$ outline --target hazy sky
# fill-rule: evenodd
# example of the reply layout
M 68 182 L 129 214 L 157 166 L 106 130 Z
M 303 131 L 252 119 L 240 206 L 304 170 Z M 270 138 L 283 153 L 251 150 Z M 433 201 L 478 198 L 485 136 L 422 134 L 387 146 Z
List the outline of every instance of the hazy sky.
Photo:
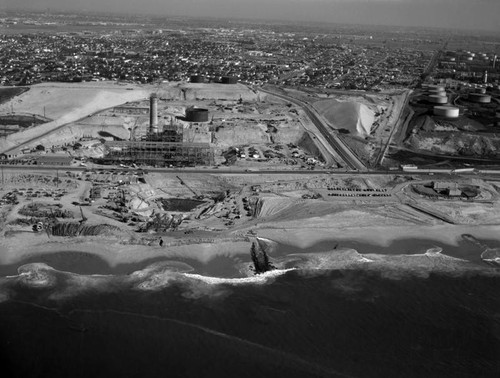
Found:
M 500 32 L 500 0 L 59 0 L 58 0 L 0 0 L 0 9 L 15 8 L 50 9 L 128 12 L 174 15 L 210 16 L 315 21 L 342 23 L 446 27 L 472 29 L 486 29 Z

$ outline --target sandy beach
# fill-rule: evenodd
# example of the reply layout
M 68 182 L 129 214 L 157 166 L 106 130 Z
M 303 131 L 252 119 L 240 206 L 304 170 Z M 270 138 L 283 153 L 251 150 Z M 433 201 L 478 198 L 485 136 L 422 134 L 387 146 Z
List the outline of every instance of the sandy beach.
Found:
M 50 256 L 62 253 L 68 254 L 67 259 L 75 258 L 75 264 L 91 264 L 92 258 L 96 258 L 113 270 L 120 266 L 142 266 L 152 261 L 171 260 L 195 261 L 204 266 L 211 266 L 211 270 L 220 271 L 213 262 L 226 258 L 250 262 L 250 239 L 237 241 L 222 237 L 211 242 L 197 242 L 195 236 L 190 235 L 191 242 L 177 238 L 164 238 L 165 242 L 163 246 L 151 245 L 127 244 L 116 238 L 92 237 L 48 237 L 44 234 L 26 233 L 23 237 L 13 236 L 3 238 L 0 242 L 0 265 L 16 267 L 27 261 L 32 262 L 43 261 Z M 461 235 L 470 234 L 479 240 L 500 241 L 499 226 L 441 226 L 415 228 L 407 226 L 394 227 L 351 228 L 340 230 L 332 228 L 314 229 L 303 228 L 299 229 L 281 229 L 266 227 L 258 229 L 258 236 L 280 245 L 290 247 L 295 250 L 319 250 L 330 253 L 334 256 L 337 252 L 333 249 L 339 244 L 354 242 L 377 246 L 383 250 L 387 248 L 386 254 L 397 254 L 414 253 L 410 242 L 407 250 L 390 250 L 391 244 L 398 241 L 421 239 L 458 247 L 463 240 Z M 271 249 L 270 256 L 274 257 Z

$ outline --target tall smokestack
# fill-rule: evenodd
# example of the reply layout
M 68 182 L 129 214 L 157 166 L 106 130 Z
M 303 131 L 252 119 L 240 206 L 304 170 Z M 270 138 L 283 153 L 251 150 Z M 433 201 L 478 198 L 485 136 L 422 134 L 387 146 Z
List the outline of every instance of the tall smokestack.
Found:
M 493 62 L 493 68 L 496 68 L 497 55 L 494 55 Z
M 158 99 L 156 93 L 153 93 L 150 97 L 150 133 L 157 133 L 158 131 L 158 112 L 157 108 L 158 104 Z
M 486 71 L 484 71 L 483 79 L 485 84 L 488 82 L 488 72 Z

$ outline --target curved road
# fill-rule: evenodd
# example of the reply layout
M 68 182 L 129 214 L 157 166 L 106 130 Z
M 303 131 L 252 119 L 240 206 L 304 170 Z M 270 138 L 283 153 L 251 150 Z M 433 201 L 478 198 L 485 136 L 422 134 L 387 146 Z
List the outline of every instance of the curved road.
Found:
M 295 98 L 268 90 L 260 88 L 258 90 L 271 95 L 278 97 L 302 107 L 302 108 L 321 133 L 322 135 L 330 145 L 344 161 L 344 165 L 353 170 L 367 171 L 366 167 L 341 139 L 336 135 L 329 132 L 328 128 L 316 113 L 316 111 L 308 104 Z

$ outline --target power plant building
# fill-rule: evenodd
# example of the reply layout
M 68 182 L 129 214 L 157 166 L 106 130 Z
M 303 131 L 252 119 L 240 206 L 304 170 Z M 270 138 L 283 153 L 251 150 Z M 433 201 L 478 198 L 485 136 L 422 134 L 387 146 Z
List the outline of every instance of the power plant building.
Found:
M 105 157 L 101 160 L 105 163 L 132 163 L 150 165 L 162 167 L 171 165 L 180 166 L 213 165 L 214 161 L 214 157 L 213 150 L 210 143 L 183 143 L 183 130 L 182 126 L 172 124 L 168 125 L 164 125 L 161 132 L 159 132 L 158 118 L 158 99 L 155 93 L 150 98 L 150 115 L 149 130 L 144 140 L 114 141 L 110 141 L 105 143 L 107 151 Z M 186 119 L 191 122 L 208 122 L 208 110 L 199 108 L 188 108 L 186 112 Z
M 171 165 L 178 166 L 213 165 L 214 161 L 214 157 L 213 150 L 209 143 L 193 143 L 171 142 L 145 141 L 121 141 L 105 142 L 109 152 L 103 159 L 104 162 L 115 162 L 143 164 L 162 167 Z

